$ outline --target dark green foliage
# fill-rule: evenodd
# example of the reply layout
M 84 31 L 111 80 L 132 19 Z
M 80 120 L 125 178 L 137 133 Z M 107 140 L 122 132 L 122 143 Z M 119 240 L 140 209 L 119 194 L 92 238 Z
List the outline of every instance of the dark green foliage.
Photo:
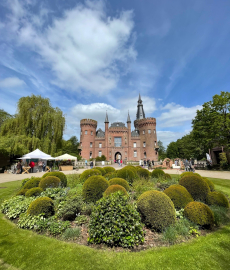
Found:
M 27 178 L 22 180 L 22 181 L 21 187 L 25 187 L 24 186 L 27 182 L 33 178 L 35 177 L 30 177 L 32 178 Z
M 161 177 L 165 175 L 165 172 L 162 170 L 157 168 L 153 170 L 151 174 L 152 179 L 153 178 L 156 178 Z
M 113 171 L 115 172 L 110 172 L 105 174 L 104 177 L 108 180 L 113 179 L 111 178 L 116 178 L 117 176 L 117 171 Z
M 40 214 L 44 214 L 45 217 L 48 217 L 54 215 L 55 211 L 54 212 L 54 207 L 53 200 L 47 197 L 46 197 L 37 198 L 37 199 L 31 203 L 27 211 L 28 216 L 29 215 L 36 216 Z
M 185 207 L 188 203 L 193 201 L 193 199 L 189 192 L 186 189 L 186 188 L 180 185 L 174 184 L 176 185 L 172 185 L 168 188 L 164 190 L 164 193 L 171 199 L 173 203 L 175 208 L 177 209 L 181 209 Z
M 194 201 L 187 204 L 184 210 L 184 213 L 185 217 L 196 224 L 203 226 L 209 227 L 213 225 L 214 223 L 214 215 L 212 211 L 208 206 L 203 203 Z
M 135 177 L 135 175 L 132 169 L 127 168 L 127 166 L 125 167 L 124 168 L 117 171 L 117 176 L 118 178 L 122 178 L 128 181 L 129 184 L 133 184 L 132 183 Z
M 17 197 L 19 195 L 21 195 L 25 196 L 25 193 L 30 189 L 23 189 L 16 193 Z
M 102 168 L 107 172 L 105 173 L 115 172 L 116 171 L 113 167 L 107 166 Z
M 184 172 L 178 176 L 180 177 L 178 178 L 183 178 L 185 176 L 194 176 L 195 175 L 201 177 L 200 174 L 191 172 Z
M 124 196 L 118 192 L 119 193 L 114 193 L 107 197 L 103 198 L 97 202 L 95 207 L 93 210 L 89 226 L 89 243 L 93 243 L 98 244 L 104 243 L 109 246 L 121 246 L 125 248 L 130 248 L 138 245 L 144 242 L 144 235 L 141 223 L 139 214 L 136 210 L 134 205 L 128 203 L 128 198 Z
M 214 205 L 223 207 L 228 208 L 229 208 L 229 202 L 226 196 L 220 192 L 216 192 L 214 191 L 209 193 L 208 192 L 207 200 L 207 204 L 210 205 Z
M 95 169 L 87 169 L 89 170 L 85 170 L 80 176 L 80 180 L 81 182 L 85 182 L 90 176 L 97 175 L 102 175 L 102 174 L 99 170 Z
M 105 190 L 104 195 L 105 197 L 110 195 L 111 194 L 119 191 L 124 195 L 128 196 L 128 194 L 126 190 L 123 186 L 117 184 L 115 185 L 111 185 Z
M 30 189 L 25 193 L 26 198 L 27 197 L 36 196 L 39 196 L 43 190 L 41 188 L 37 187 L 34 188 Z
M 132 193 L 131 191 L 131 196 L 136 200 L 140 195 L 147 191 L 152 190 L 154 189 L 154 185 L 151 181 L 143 179 L 139 179 L 141 180 L 135 180 L 132 185 L 133 191 Z
M 113 178 L 109 180 L 109 185 L 117 185 L 115 184 L 123 186 L 128 192 L 129 190 L 129 185 L 127 181 L 122 178 Z
M 216 226 L 218 226 L 226 224 L 230 222 L 230 216 L 229 209 L 224 207 L 213 205 L 209 207 L 213 211 L 214 217 L 214 222 Z
M 135 166 L 131 165 L 128 165 L 124 167 L 124 169 L 128 169 L 132 171 L 133 171 L 135 179 L 138 175 L 137 174 L 137 168 Z
M 36 187 L 38 187 L 41 180 L 41 178 L 39 177 L 35 177 L 37 178 L 32 178 L 28 181 L 27 181 L 23 187 L 23 189 L 30 189 Z
M 210 191 L 210 189 L 208 185 L 205 180 L 203 180 L 200 176 L 194 175 L 188 175 L 183 177 L 179 180 L 179 184 L 185 187 L 192 196 L 194 200 L 205 202 L 207 196 Z
M 67 179 L 66 175 L 62 172 L 48 172 L 46 173 L 41 177 L 44 178 L 48 176 L 55 176 L 59 178 L 61 182 L 61 186 L 64 187 L 68 186 L 67 185 Z
M 172 180 L 172 178 L 170 174 L 165 173 L 163 176 L 166 180 Z
M 175 223 L 176 219 L 175 210 L 173 203 L 169 197 L 165 194 L 164 193 L 159 191 L 152 190 L 144 193 L 138 198 L 137 204 L 137 208 L 140 213 L 142 217 L 143 222 L 148 226 L 156 230 L 161 231 L 166 227 L 170 226 L 170 225 Z
M 108 182 L 103 176 L 99 175 L 97 176 L 92 176 L 87 179 L 84 183 L 82 192 L 84 200 L 88 202 L 95 202 L 104 196 L 102 195 L 109 186 L 109 184 Z
M 138 168 L 137 173 L 139 177 L 147 179 L 150 177 L 150 172 L 146 169 L 142 168 Z
M 211 192 L 215 190 L 215 187 L 212 181 L 205 177 L 202 177 L 203 180 L 205 180 L 209 187 Z
M 74 240 L 80 237 L 81 233 L 81 228 L 79 227 L 75 227 L 77 228 L 67 228 L 62 235 L 62 238 L 66 240 Z
M 95 167 L 95 169 L 99 170 L 101 173 L 103 177 L 106 173 L 107 172 L 103 169 L 105 168 L 100 167 Z
M 61 184 L 61 182 L 59 178 L 55 176 L 48 176 L 44 178 L 43 177 L 39 184 L 39 187 L 43 189 L 44 190 L 46 190 L 48 188 L 56 188 L 60 186 Z

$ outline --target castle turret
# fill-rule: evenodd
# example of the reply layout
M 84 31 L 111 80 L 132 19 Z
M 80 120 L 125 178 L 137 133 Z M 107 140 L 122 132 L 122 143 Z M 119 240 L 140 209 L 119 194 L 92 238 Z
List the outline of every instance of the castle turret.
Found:
M 127 121 L 128 135 L 128 158 L 130 156 L 131 152 L 131 121 L 129 113 L 129 110 L 128 113 Z
M 145 115 L 142 102 L 140 94 L 139 95 L 138 103 L 137 108 L 136 120 L 137 118 L 138 120 L 141 119 L 145 118 Z
M 108 139 L 108 135 L 109 123 L 107 111 L 106 112 L 105 122 L 105 155 L 108 160 L 109 155 L 108 154 L 108 146 L 109 144 Z

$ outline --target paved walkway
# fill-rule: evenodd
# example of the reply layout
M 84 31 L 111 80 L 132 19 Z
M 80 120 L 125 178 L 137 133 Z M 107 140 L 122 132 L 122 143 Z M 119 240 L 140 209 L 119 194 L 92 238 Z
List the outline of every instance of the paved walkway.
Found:
M 0 174 L 0 183 L 10 182 L 13 181 L 22 180 L 26 178 L 30 178 L 32 176 L 40 177 L 45 173 L 43 172 L 38 172 L 40 173 L 21 174 Z M 195 171 L 201 175 L 201 176 L 206 177 L 217 178 L 226 179 L 230 180 L 230 172 L 223 171 L 215 171 L 201 170 L 197 170 Z M 80 174 L 86 169 L 80 169 L 77 171 L 74 170 L 70 171 L 63 171 L 64 174 Z M 178 174 L 178 175 L 182 173 L 183 172 L 176 169 L 170 169 L 168 170 L 163 170 L 167 173 L 172 174 Z M 117 170 L 122 168 L 124 167 L 120 167 L 116 164 L 114 165 L 110 165 L 113 167 Z

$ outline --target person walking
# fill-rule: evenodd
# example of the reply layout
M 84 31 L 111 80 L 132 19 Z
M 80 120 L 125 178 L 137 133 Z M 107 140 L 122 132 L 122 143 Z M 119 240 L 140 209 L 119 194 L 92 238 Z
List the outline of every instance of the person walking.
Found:
M 122 158 L 120 161 L 120 166 L 122 166 Z
M 87 160 L 85 160 L 85 166 L 87 169 Z
M 39 173 L 40 172 L 42 172 L 43 168 L 42 169 L 43 164 L 41 160 L 38 162 Z
M 32 160 L 29 164 L 30 168 L 31 167 L 30 171 L 31 169 L 31 173 L 33 173 L 33 169 L 35 166 L 35 164 Z
M 90 167 L 92 170 L 93 166 L 93 161 L 91 161 L 90 163 Z
M 20 174 L 22 173 L 22 167 L 21 162 L 20 160 L 17 164 L 17 172 L 15 173 Z
M 50 173 L 52 171 L 53 163 L 51 160 L 50 165 Z
M 43 172 L 45 172 L 46 165 L 44 161 L 42 163 Z

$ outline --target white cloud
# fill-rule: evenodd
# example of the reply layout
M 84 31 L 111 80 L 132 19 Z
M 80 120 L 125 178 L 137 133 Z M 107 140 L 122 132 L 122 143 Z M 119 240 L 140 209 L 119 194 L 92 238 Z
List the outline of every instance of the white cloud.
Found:
M 196 111 L 201 109 L 202 107 L 203 106 L 199 105 L 192 107 L 188 108 L 174 103 L 169 103 L 161 109 L 166 111 L 165 113 L 164 111 L 158 119 L 158 122 L 160 127 L 168 127 L 181 126 L 192 120 L 195 116 L 196 115 Z
M 22 80 L 16 77 L 10 77 L 6 78 L 2 80 L 0 80 L 0 87 L 3 88 L 11 88 L 20 87 L 25 85 L 25 82 Z
M 181 138 L 190 132 L 191 131 L 186 130 L 184 131 L 179 132 L 167 131 L 157 131 L 157 138 L 158 142 L 159 140 L 163 142 L 164 147 L 168 147 L 167 146 L 169 143 L 174 141 L 175 142 L 176 140 Z

